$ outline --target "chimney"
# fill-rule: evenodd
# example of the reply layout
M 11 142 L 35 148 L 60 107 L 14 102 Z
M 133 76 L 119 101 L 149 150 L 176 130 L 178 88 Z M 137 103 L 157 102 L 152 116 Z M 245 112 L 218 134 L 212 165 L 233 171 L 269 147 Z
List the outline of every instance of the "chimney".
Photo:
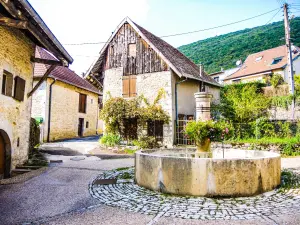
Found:
M 204 74 L 204 65 L 202 64 L 200 64 L 200 76 L 201 78 Z

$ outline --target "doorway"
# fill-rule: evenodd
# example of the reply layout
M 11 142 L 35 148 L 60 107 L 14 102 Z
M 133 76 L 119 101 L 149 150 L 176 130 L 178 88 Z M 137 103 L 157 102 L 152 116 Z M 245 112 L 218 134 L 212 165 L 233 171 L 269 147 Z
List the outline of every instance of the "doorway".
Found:
M 8 136 L 4 131 L 0 129 L 0 179 L 11 177 L 10 176 L 11 158 L 11 147 L 10 140 Z
M 4 140 L 0 134 L 0 179 L 3 179 L 4 178 L 5 170 L 5 145 Z
M 78 129 L 78 136 L 81 137 L 83 136 L 84 123 L 84 119 L 83 118 L 79 118 Z

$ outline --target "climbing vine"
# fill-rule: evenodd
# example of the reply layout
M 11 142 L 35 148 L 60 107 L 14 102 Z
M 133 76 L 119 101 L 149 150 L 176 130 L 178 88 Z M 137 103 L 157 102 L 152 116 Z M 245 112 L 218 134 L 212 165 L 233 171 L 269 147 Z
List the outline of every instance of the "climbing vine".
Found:
M 162 106 L 159 103 L 161 99 L 165 97 L 165 93 L 164 89 L 160 89 L 156 97 L 152 103 L 142 95 L 141 96 L 129 99 L 125 99 L 120 97 L 113 97 L 109 96 L 108 100 L 106 101 L 102 110 L 100 114 L 100 118 L 105 122 L 106 130 L 107 133 L 118 134 L 124 137 L 127 129 L 130 124 L 137 122 L 137 125 L 142 125 L 146 122 L 151 120 L 153 121 L 157 120 L 165 123 L 169 122 L 170 118 L 167 112 L 163 110 Z

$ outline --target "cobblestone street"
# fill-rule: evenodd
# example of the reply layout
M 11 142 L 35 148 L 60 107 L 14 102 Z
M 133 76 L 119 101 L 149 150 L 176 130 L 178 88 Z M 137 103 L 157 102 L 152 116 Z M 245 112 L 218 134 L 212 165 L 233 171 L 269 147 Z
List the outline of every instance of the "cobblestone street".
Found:
M 145 189 L 134 184 L 132 179 L 124 180 L 119 179 L 117 184 L 104 185 L 90 184 L 90 193 L 101 202 L 106 205 L 120 208 L 132 212 L 137 212 L 148 215 L 155 215 L 158 217 L 170 217 L 186 219 L 215 220 L 248 220 L 271 221 L 282 215 L 293 215 L 299 213 L 300 209 L 300 189 L 292 189 L 286 192 L 282 192 L 276 190 L 253 197 L 235 198 L 227 198 L 221 199 L 198 197 L 179 197 L 166 195 Z M 106 172 L 96 179 L 113 179 L 124 176 L 124 174 L 134 176 L 134 169 L 125 169 L 127 170 Z
M 171 196 L 158 193 L 139 187 L 132 182 L 134 159 L 130 158 L 105 160 L 98 157 L 81 155 L 80 157 L 55 155 L 47 155 L 50 160 L 63 160 L 63 163 L 53 163 L 46 171 L 31 179 L 13 184 L 0 185 L 0 216 L 1 224 L 103 224 L 213 224 L 300 224 L 300 196 L 299 189 L 293 189 L 285 193 L 274 191 L 257 196 L 245 198 L 221 199 L 182 197 Z M 282 168 L 289 168 L 295 172 L 300 171 L 300 158 L 282 158 Z M 111 185 L 94 185 L 93 181 L 104 178 L 118 178 L 117 184 Z M 76 141 L 72 145 L 76 146 Z

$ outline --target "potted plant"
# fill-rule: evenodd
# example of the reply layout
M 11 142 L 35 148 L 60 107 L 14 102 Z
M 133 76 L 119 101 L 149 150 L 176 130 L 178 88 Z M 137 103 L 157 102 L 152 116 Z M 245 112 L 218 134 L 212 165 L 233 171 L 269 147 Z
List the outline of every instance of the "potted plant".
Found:
M 195 141 L 195 143 L 199 152 L 210 152 L 211 148 L 211 141 L 214 140 L 222 140 L 231 136 L 233 131 L 232 126 L 230 123 L 223 121 L 215 122 L 211 120 L 207 121 L 194 121 L 188 122 L 188 123 L 185 128 L 185 132 L 188 137 Z

